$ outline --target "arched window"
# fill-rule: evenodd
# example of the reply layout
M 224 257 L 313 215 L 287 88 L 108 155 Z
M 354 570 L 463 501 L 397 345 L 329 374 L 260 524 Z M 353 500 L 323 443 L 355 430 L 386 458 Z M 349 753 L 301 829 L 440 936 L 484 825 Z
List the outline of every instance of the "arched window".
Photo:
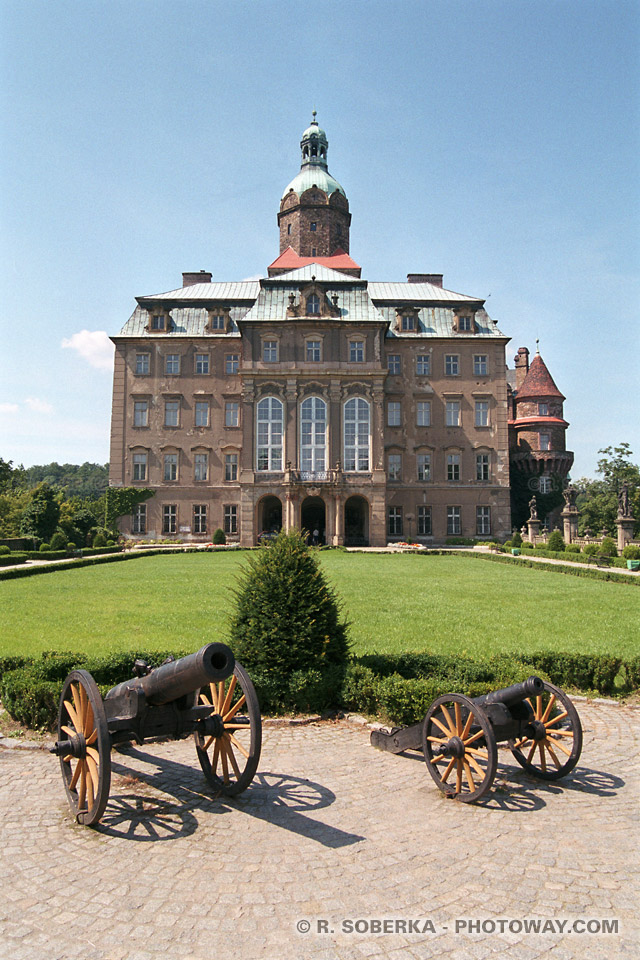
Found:
M 370 435 L 370 405 L 365 399 L 355 397 L 344 403 L 344 471 L 366 471 L 370 470 L 369 461 Z
M 282 445 L 283 425 L 283 403 L 275 397 L 265 397 L 257 405 L 257 471 L 281 471 L 283 455 Z
M 300 470 L 305 471 L 324 471 L 326 466 L 327 409 L 325 401 L 318 397 L 309 397 L 302 402 L 300 410 Z
M 320 313 L 320 302 L 319 298 L 316 294 L 312 294 L 307 297 L 306 304 L 306 309 L 307 315 L 316 315 Z

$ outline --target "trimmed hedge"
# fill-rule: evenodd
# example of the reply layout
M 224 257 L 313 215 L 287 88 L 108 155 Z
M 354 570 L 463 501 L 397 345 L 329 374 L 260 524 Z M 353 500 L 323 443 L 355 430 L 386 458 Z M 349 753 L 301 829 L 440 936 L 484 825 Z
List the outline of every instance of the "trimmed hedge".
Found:
M 16 552 L 9 554 L 4 554 L 0 555 L 0 566 L 9 566 L 24 563 L 29 559 L 27 553 L 23 552 Z
M 573 551 L 553 551 L 538 547 L 529 547 L 523 546 L 522 552 L 530 555 L 541 556 L 550 559 L 554 559 L 568 561 L 574 563 L 590 564 L 590 559 L 594 556 L 601 556 L 597 552 L 588 554 L 584 553 L 577 553 Z M 626 561 L 621 558 L 616 557 L 612 557 L 612 566 L 624 569 L 626 569 Z
M 511 563 L 531 568 L 560 574 L 614 582 L 621 584 L 629 584 L 640 587 L 640 578 L 606 569 L 595 569 L 589 566 L 581 569 L 576 566 L 557 565 L 531 560 L 522 555 L 516 558 L 494 553 L 464 552 L 456 555 L 460 556 L 478 558 L 483 560 L 501 563 Z M 557 555 L 557 559 L 567 560 L 566 555 Z M 439 551 L 446 554 L 448 551 Z M 573 554 L 570 561 L 573 562 Z

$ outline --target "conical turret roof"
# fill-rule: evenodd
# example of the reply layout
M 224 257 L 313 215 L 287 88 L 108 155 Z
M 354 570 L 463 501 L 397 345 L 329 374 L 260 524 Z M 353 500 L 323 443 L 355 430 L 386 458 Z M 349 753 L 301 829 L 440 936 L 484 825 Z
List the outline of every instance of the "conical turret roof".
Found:
M 517 392 L 517 400 L 556 397 L 564 401 L 565 397 L 558 389 L 546 366 L 540 354 L 536 353 L 523 382 Z

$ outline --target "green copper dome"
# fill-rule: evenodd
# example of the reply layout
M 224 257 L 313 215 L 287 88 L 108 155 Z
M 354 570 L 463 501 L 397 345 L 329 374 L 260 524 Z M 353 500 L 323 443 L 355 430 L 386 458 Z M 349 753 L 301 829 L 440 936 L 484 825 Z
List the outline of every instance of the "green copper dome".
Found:
M 309 127 L 304 131 L 300 143 L 302 155 L 301 160 L 301 169 L 297 176 L 288 184 L 282 195 L 282 199 L 293 190 L 298 196 L 315 185 L 329 195 L 337 191 L 346 197 L 345 191 L 336 179 L 330 175 L 327 164 L 328 140 L 325 131 L 318 126 L 316 119 L 316 111 L 313 111 L 313 119 Z

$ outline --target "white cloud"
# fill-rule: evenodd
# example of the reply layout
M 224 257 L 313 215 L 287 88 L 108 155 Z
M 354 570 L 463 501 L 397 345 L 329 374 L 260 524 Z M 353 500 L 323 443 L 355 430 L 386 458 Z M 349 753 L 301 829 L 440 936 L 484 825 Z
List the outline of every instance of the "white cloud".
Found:
M 13 414 L 18 413 L 19 409 L 19 405 L 14 403 L 4 402 L 0 404 L 0 413 Z
M 74 350 L 93 367 L 110 371 L 113 367 L 113 357 L 114 347 L 105 331 L 96 331 L 82 330 L 68 338 L 64 338 L 61 344 L 63 348 L 69 348 Z
M 36 413 L 49 415 L 54 412 L 53 406 L 47 401 L 34 397 L 27 397 L 24 402 L 30 410 Z

